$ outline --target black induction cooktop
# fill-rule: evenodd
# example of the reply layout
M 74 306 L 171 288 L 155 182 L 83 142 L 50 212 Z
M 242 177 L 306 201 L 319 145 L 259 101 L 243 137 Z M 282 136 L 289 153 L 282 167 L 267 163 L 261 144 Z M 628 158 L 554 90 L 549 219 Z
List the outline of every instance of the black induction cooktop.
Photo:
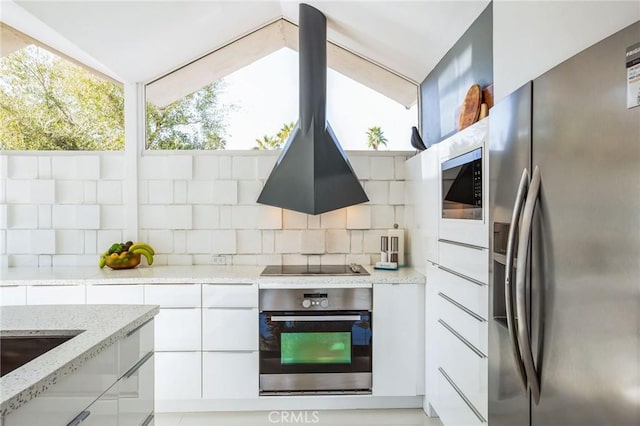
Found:
M 361 265 L 355 264 L 349 265 L 319 265 L 315 266 L 299 265 L 269 265 L 262 271 L 261 276 L 321 276 L 325 275 L 344 276 L 367 276 L 370 274 Z

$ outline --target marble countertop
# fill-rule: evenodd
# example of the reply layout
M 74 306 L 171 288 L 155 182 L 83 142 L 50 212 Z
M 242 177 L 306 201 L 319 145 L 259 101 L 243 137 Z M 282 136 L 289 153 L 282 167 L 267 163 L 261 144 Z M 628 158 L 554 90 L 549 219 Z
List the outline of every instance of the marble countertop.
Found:
M 372 275 L 366 276 L 312 276 L 260 277 L 264 266 L 217 266 L 195 265 L 193 266 L 162 266 L 142 267 L 126 270 L 111 270 L 107 268 L 101 269 L 94 267 L 10 268 L 0 270 L 1 286 L 42 285 L 76 285 L 87 284 L 91 285 L 112 284 L 184 284 L 256 283 L 265 288 L 274 285 L 288 284 L 315 285 L 364 285 L 394 283 L 403 284 L 410 283 L 425 284 L 425 277 L 413 268 L 405 267 L 396 271 L 376 270 L 370 265 L 363 266 Z
M 125 336 L 130 331 L 154 317 L 159 311 L 158 306 L 144 305 L 49 305 L 47 306 L 5 306 L 0 311 L 0 334 L 7 335 L 25 334 L 32 335 L 46 335 L 54 332 L 58 335 L 65 331 L 83 331 L 78 335 L 13 371 L 0 378 L 0 416 L 7 414 L 39 395 L 60 378 L 70 373 L 103 350 Z

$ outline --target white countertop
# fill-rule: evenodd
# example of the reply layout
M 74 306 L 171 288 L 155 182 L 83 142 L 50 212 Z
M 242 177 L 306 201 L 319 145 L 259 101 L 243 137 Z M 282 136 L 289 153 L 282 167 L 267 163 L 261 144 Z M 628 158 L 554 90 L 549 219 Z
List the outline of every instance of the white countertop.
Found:
M 215 266 L 196 265 L 192 266 L 162 266 L 142 267 L 126 270 L 111 270 L 106 267 L 102 269 L 94 267 L 9 268 L 0 270 L 1 286 L 42 285 L 76 285 L 87 284 L 91 285 L 114 284 L 187 284 L 256 283 L 265 288 L 285 284 L 292 285 L 299 284 L 303 286 L 314 285 L 364 285 L 392 283 L 403 284 L 410 283 L 425 284 L 425 277 L 414 269 L 406 267 L 396 271 L 376 270 L 367 265 L 363 267 L 372 275 L 354 276 L 312 276 L 260 277 L 264 266 Z
M 25 334 L 36 335 L 45 335 L 55 331 L 57 336 L 62 331 L 84 331 L 78 335 L 0 378 L 0 417 L 9 413 L 40 394 L 62 377 L 68 374 L 137 327 L 155 316 L 159 311 L 158 306 L 142 305 L 48 305 L 44 306 L 3 306 L 0 312 L 0 332 L 5 335 Z

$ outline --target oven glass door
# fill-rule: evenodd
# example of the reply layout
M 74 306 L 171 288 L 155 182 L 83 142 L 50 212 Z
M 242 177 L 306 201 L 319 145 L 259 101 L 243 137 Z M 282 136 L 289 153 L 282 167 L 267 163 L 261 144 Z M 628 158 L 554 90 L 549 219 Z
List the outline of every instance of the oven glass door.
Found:
M 368 311 L 345 312 L 319 312 L 261 312 L 260 317 L 260 374 L 329 373 L 344 373 L 371 372 L 372 358 L 371 315 Z

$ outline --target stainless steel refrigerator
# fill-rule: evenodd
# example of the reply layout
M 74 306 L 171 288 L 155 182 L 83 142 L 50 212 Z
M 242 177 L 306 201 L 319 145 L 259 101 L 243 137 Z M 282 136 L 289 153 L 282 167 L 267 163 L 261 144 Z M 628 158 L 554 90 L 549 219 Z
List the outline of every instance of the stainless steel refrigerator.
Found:
M 489 354 L 489 426 L 640 426 L 640 107 L 627 108 L 627 50 L 640 42 L 640 21 L 567 60 L 498 103 L 490 112 L 490 162 L 491 236 Z

